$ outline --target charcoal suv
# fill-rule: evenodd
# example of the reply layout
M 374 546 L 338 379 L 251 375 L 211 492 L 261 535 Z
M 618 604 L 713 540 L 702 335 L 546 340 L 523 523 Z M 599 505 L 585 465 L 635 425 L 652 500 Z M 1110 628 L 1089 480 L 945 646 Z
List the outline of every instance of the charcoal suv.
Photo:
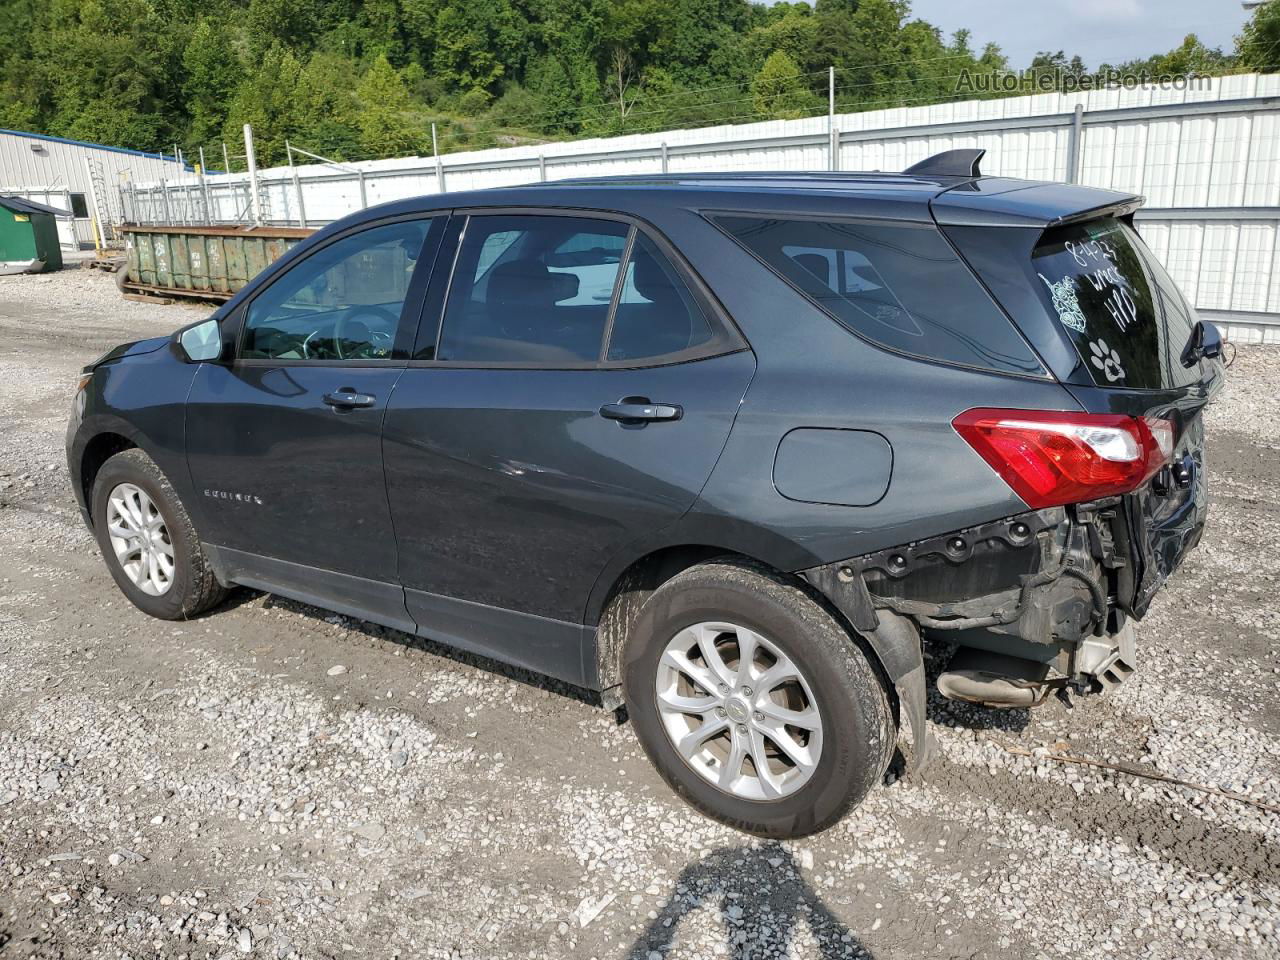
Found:
M 1198 317 L 1133 229 L 1139 196 L 978 174 L 979 151 L 948 151 L 899 174 L 731 174 L 568 181 L 396 201 L 344 218 L 300 243 L 205 320 L 165 337 L 119 346 L 83 371 L 66 442 L 75 493 L 119 589 L 146 614 L 176 620 L 214 607 L 233 584 L 268 591 L 422 636 L 597 691 L 603 705 L 625 709 L 644 748 L 670 786 L 701 811 L 757 835 L 792 837 L 830 826 L 882 778 L 898 744 L 908 770 L 927 757 L 925 641 L 956 652 L 934 681 L 944 696 L 992 706 L 1031 707 L 1052 696 L 1106 691 L 1135 669 L 1134 622 L 1200 535 L 1207 515 L 1201 411 L 1223 382 L 1220 335 Z

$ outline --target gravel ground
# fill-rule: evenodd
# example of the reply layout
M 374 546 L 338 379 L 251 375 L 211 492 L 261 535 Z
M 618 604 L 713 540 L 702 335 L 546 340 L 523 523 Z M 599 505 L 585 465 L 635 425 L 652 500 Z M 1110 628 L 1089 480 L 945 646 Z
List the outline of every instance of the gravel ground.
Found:
M 645 761 L 629 727 L 567 690 L 304 605 L 242 591 L 211 615 L 181 625 L 146 619 L 119 596 L 77 514 L 66 477 L 61 440 L 77 368 L 117 342 L 167 332 L 202 315 L 200 306 L 151 306 L 120 300 L 108 275 L 70 270 L 53 276 L 0 278 L 0 939 L 4 957 L 584 957 L 649 959 L 707 957 L 1280 957 L 1280 622 L 1274 605 L 1280 562 L 1280 351 L 1241 348 L 1227 391 L 1209 413 L 1216 503 L 1208 534 L 1140 627 L 1140 673 L 1114 695 L 1004 714 L 933 699 L 929 715 L 942 752 L 926 777 L 889 783 L 833 830 L 797 843 L 759 843 L 699 817 L 676 800 Z M 1049 751 L 1119 764 L 1231 793 L 1252 803 L 1099 767 L 1054 762 Z

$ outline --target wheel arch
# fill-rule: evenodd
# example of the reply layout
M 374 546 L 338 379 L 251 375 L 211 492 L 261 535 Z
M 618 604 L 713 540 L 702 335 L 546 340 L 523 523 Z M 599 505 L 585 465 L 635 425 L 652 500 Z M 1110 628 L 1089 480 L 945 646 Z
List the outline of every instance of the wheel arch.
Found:
M 91 528 L 93 523 L 92 510 L 93 487 L 99 472 L 104 464 L 113 456 L 126 450 L 139 448 L 139 444 L 132 438 L 114 430 L 109 429 L 94 434 L 85 441 L 74 477 L 81 500 L 86 509 L 86 515 Z
M 685 570 L 713 559 L 727 559 L 762 568 L 785 579 L 816 603 L 839 623 L 852 642 L 863 650 L 891 700 L 895 717 L 899 717 L 897 684 L 886 668 L 886 660 L 877 638 L 866 637 L 829 598 L 802 577 L 760 557 L 720 545 L 708 543 L 684 543 L 662 546 L 635 558 L 603 586 L 599 582 L 591 600 L 598 602 L 595 640 L 586 654 L 594 660 L 585 664 L 588 676 L 594 676 L 607 705 L 616 706 L 622 704 L 616 690 L 621 683 L 622 654 L 629 634 L 646 600 L 659 587 Z

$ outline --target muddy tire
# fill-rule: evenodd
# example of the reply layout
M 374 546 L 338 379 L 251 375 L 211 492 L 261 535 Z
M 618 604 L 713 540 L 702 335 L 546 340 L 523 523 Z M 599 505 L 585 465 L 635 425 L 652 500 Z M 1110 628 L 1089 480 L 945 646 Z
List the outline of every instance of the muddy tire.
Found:
M 763 566 L 727 559 L 697 565 L 669 580 L 648 599 L 628 637 L 623 662 L 625 699 L 638 739 L 662 776 L 679 795 L 703 813 L 745 832 L 772 838 L 798 837 L 827 828 L 859 803 L 882 778 L 895 744 L 896 728 L 886 690 L 863 649 L 827 610 L 795 583 Z
M 161 470 L 142 450 L 130 448 L 108 459 L 98 472 L 92 493 L 92 514 L 95 535 L 108 568 L 122 592 L 137 608 L 154 617 L 169 620 L 187 619 L 219 603 L 227 592 L 216 580 L 187 511 Z

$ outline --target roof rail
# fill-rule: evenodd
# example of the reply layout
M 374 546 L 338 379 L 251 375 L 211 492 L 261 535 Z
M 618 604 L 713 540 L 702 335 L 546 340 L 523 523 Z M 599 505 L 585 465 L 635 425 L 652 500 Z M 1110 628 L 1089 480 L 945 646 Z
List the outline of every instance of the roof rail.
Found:
M 945 151 L 929 157 L 907 168 L 904 173 L 913 175 L 975 177 L 980 176 L 979 163 L 985 153 L 985 149 L 974 149 L 966 148 Z

